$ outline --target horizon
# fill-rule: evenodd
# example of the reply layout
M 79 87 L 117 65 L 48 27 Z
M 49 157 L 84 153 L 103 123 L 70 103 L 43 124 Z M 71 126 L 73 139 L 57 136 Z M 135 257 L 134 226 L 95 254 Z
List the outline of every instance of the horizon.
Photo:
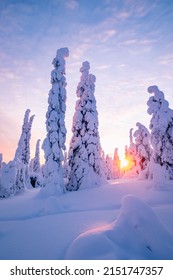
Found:
M 2 0 L 0 4 L 0 12 L 1 16 L 0 25 L 0 66 L 1 74 L 0 81 L 1 87 L 0 100 L 1 112 L 0 151 L 3 155 L 3 160 L 7 162 L 14 157 L 15 152 L 20 136 L 25 111 L 29 108 L 35 116 L 31 133 L 31 158 L 35 152 L 35 145 L 38 138 L 43 141 L 46 136 L 45 122 L 48 103 L 48 93 L 51 88 L 50 79 L 50 74 L 53 69 L 52 61 L 56 54 L 56 50 L 62 47 L 69 47 L 70 54 L 66 61 L 67 101 L 66 117 L 67 139 L 67 148 L 72 135 L 71 128 L 77 98 L 76 89 L 80 79 L 80 74 L 79 70 L 83 61 L 90 61 L 90 72 L 96 76 L 96 83 L 95 94 L 99 119 L 99 130 L 101 145 L 105 153 L 112 156 L 115 148 L 119 148 L 119 153 L 122 160 L 125 145 L 129 145 L 129 130 L 133 127 L 136 131 L 136 122 L 143 123 L 148 129 L 150 117 L 147 113 L 147 102 L 150 96 L 146 89 L 151 85 L 156 85 L 165 93 L 165 98 L 173 109 L 173 98 L 171 90 L 173 86 L 172 74 L 173 70 L 173 57 L 172 53 L 173 45 L 173 4 L 171 0 L 166 1 L 156 0 L 151 3 L 149 0 L 141 1 L 131 0 L 118 1 L 104 0 L 84 1 L 70 0 L 46 0 L 42 1 Z

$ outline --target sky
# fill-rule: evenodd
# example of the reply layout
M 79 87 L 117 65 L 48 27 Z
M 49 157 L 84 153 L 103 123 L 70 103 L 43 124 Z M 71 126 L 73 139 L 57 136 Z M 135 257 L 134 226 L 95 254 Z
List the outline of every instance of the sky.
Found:
M 113 155 L 115 147 L 119 148 L 120 155 L 124 154 L 124 146 L 129 144 L 129 133 L 130 127 L 136 129 L 136 122 L 140 122 L 148 127 L 151 117 L 147 113 L 147 101 L 150 97 L 146 89 L 151 85 L 156 85 L 165 93 L 165 97 L 169 102 L 171 109 L 173 106 L 173 0 L 167 0 L 45 0 L 0 0 L 0 152 L 3 153 L 3 158 L 6 162 L 13 159 L 20 135 L 25 111 L 29 108 L 35 116 L 32 129 L 31 148 L 31 158 L 34 154 L 37 138 L 43 141 L 46 135 L 45 118 L 48 105 L 48 93 L 51 88 L 50 79 L 50 74 L 53 69 L 52 62 L 57 50 L 62 47 L 69 47 L 70 56 L 66 59 L 67 98 L 66 122 L 67 132 L 67 150 L 71 135 L 72 120 L 75 109 L 76 97 L 76 89 L 80 79 L 80 74 L 79 70 L 83 61 L 89 61 L 91 67 L 90 72 L 96 76 L 96 83 L 95 94 L 99 119 L 99 130 L 101 145 L 106 154 Z

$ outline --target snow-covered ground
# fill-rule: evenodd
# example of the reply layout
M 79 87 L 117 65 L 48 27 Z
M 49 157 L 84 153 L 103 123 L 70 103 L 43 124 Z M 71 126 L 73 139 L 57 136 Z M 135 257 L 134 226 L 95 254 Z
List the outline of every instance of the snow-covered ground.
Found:
M 0 201 L 0 259 L 173 259 L 173 183 L 169 184 L 162 189 L 157 190 L 151 187 L 153 181 L 140 181 L 136 179 L 121 179 L 112 181 L 105 185 L 98 188 L 73 192 L 69 192 L 56 197 L 51 197 L 47 198 L 40 196 L 39 189 L 27 190 L 24 194 L 6 199 Z

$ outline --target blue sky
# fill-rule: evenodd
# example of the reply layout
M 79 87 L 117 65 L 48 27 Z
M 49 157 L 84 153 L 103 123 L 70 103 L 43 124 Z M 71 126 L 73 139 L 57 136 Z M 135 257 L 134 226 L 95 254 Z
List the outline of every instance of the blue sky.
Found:
M 48 93 L 51 87 L 50 82 L 50 73 L 52 69 L 52 61 L 58 48 L 69 47 L 70 55 L 66 63 L 67 97 L 66 125 L 68 130 L 67 141 L 67 147 L 71 136 L 72 118 L 74 113 L 76 98 L 76 88 L 80 78 L 79 69 L 83 61 L 89 60 L 91 68 L 91 73 L 96 76 L 96 89 L 95 93 L 99 117 L 99 128 L 101 143 L 105 153 L 112 154 L 115 147 L 119 147 L 121 154 L 125 145 L 129 143 L 129 130 L 139 121 L 148 127 L 150 118 L 147 112 L 147 107 L 146 103 L 149 98 L 146 87 L 156 84 L 162 90 L 173 109 L 173 97 L 172 93 L 173 83 L 173 0 L 94 0 L 90 1 L 84 0 L 0 0 L 0 108 L 1 112 L 0 117 L 1 128 L 0 133 L 0 152 L 3 152 L 5 161 L 12 159 L 20 136 L 24 113 L 27 108 L 31 108 L 31 113 L 36 115 L 33 125 L 31 146 L 33 155 L 36 141 L 39 137 L 42 141 L 46 135 L 45 126 L 45 116 L 47 108 Z

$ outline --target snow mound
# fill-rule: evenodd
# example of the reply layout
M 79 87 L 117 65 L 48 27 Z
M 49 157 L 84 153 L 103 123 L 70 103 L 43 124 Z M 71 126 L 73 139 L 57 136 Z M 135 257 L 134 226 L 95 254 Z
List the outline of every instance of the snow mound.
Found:
M 45 214 L 54 214 L 60 212 L 62 212 L 64 209 L 61 203 L 60 204 L 60 200 L 56 197 L 50 196 L 52 197 L 47 198 L 44 205 L 44 210 Z
M 51 196 L 57 196 L 61 194 L 60 192 L 61 188 L 59 184 L 56 184 L 56 185 L 53 183 L 47 183 L 47 185 L 46 186 L 41 188 L 37 195 L 35 197 L 39 199 L 45 199 Z
M 102 227 L 93 229 L 79 235 L 72 243 L 66 253 L 66 259 L 173 259 L 173 237 L 163 226 L 158 220 L 150 206 L 149 206 L 140 199 L 132 195 L 128 195 L 122 198 L 122 204 L 119 217 L 112 224 L 108 224 Z

